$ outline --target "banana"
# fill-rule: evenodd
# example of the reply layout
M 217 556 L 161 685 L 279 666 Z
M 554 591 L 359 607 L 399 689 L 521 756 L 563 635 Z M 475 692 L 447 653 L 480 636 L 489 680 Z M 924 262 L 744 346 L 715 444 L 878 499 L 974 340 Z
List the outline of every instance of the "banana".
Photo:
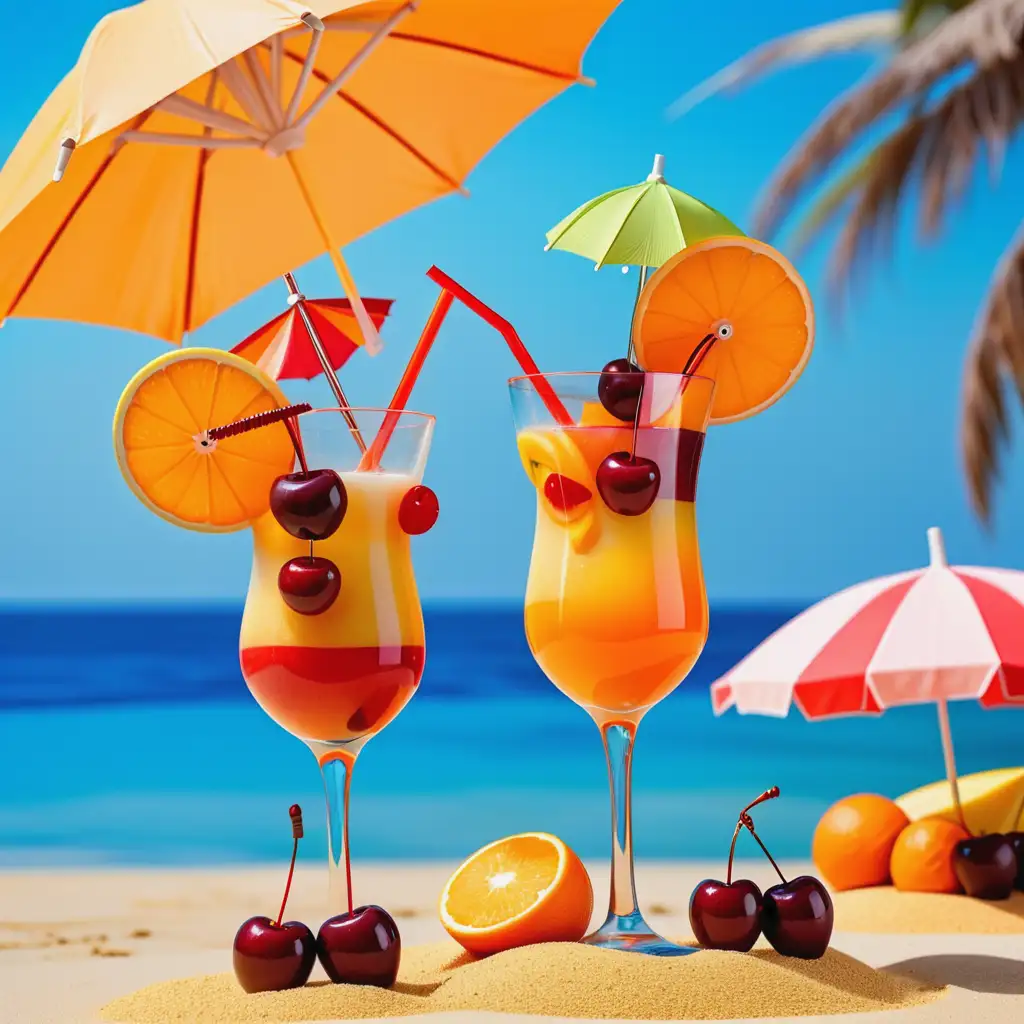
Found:
M 1024 768 L 1003 768 L 962 776 L 958 780 L 961 802 L 968 827 L 977 834 L 1011 831 L 1024 828 Z M 950 784 L 944 779 L 904 794 L 895 801 L 912 821 L 927 817 L 937 817 L 957 822 Z

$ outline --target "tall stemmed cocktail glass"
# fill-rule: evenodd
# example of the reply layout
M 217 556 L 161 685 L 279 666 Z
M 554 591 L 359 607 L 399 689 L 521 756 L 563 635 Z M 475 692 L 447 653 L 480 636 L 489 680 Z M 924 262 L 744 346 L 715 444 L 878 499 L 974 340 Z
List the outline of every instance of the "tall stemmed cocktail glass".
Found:
M 612 856 L 610 903 L 607 921 L 584 941 L 601 947 L 677 956 L 694 950 L 664 940 L 645 922 L 637 906 L 634 880 L 631 816 L 631 766 L 636 728 L 645 714 L 685 679 L 701 653 L 708 634 L 708 607 L 696 533 L 695 490 L 714 386 L 710 379 L 682 374 L 629 374 L 626 380 L 596 373 L 555 373 L 511 379 L 510 388 L 522 463 L 537 492 L 536 529 L 525 602 L 525 630 L 532 653 L 549 680 L 590 714 L 601 732 L 607 758 L 612 798 Z M 556 423 L 544 394 L 554 391 L 572 423 Z
M 423 618 L 411 560 L 410 533 L 422 532 L 424 514 L 422 481 L 435 418 L 421 413 L 370 409 L 326 410 L 310 412 L 299 417 L 301 443 L 309 470 L 332 469 L 342 477 L 348 506 L 340 526 L 329 538 L 314 543 L 298 539 L 284 530 L 270 510 L 253 524 L 254 559 L 240 635 L 240 664 L 250 692 L 273 720 L 309 746 L 321 767 L 327 799 L 331 892 L 334 913 L 352 909 L 348 832 L 348 799 L 352 768 L 363 745 L 400 713 L 419 685 L 426 655 Z M 279 572 L 290 559 L 329 558 L 340 576 L 340 589 L 332 604 L 319 613 L 303 614 L 286 604 L 279 586 Z M 394 430 L 376 469 L 358 469 L 365 460 L 358 441 L 377 432 L 386 415 Z M 347 421 L 358 423 L 358 434 Z

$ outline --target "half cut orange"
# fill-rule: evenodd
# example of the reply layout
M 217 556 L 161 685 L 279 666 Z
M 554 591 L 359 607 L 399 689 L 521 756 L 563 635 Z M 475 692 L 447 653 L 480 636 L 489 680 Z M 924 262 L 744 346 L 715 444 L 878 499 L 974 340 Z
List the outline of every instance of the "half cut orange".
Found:
M 710 421 L 717 424 L 741 420 L 760 413 L 780 398 L 798 380 L 812 352 L 814 336 L 814 314 L 811 298 L 801 276 L 782 254 L 763 242 L 740 236 L 714 237 L 686 247 L 660 267 L 643 290 L 633 318 L 633 339 L 638 362 L 645 370 L 675 373 L 690 372 L 715 379 L 716 385 Z
M 169 353 L 149 363 L 129 382 L 119 402 L 113 428 L 116 457 L 124 478 L 137 497 L 155 513 L 178 526 L 205 532 L 226 532 L 243 528 L 267 511 L 273 480 L 292 470 L 295 454 L 287 428 L 281 422 L 213 442 L 203 437 L 208 429 L 289 404 L 281 389 L 251 362 L 218 349 L 189 348 Z
M 449 879 L 440 898 L 440 921 L 453 938 L 475 955 L 485 955 L 520 946 L 544 942 L 577 941 L 585 934 L 593 910 L 593 891 L 588 873 L 579 857 L 557 837 L 546 833 L 524 833 L 493 842 L 470 856 Z

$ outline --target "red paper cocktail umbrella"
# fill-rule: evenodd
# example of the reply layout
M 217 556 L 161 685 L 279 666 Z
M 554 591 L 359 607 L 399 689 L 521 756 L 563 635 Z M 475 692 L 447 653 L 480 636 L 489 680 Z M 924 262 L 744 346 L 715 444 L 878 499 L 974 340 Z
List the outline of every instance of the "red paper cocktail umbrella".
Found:
M 314 345 L 319 340 L 333 370 L 339 369 L 362 343 L 357 321 L 351 304 L 346 298 L 302 299 L 293 292 L 289 299 L 290 309 L 262 325 L 230 351 L 254 363 L 273 379 L 311 379 L 325 370 Z M 364 298 L 363 304 L 375 327 L 379 332 L 390 311 L 393 300 Z M 313 332 L 307 325 L 303 312 L 312 324 Z

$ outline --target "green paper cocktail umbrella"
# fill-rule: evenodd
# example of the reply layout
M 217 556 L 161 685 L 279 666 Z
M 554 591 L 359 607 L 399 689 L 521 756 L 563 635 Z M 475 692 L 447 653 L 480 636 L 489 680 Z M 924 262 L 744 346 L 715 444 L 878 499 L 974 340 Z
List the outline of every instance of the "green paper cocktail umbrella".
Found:
M 656 154 L 651 172 L 643 182 L 610 191 L 586 202 L 547 232 L 545 250 L 558 249 L 574 253 L 594 261 L 596 271 L 609 264 L 640 267 L 636 301 L 643 289 L 649 268 L 656 268 L 688 245 L 713 236 L 745 234 L 721 213 L 694 197 L 669 185 L 664 178 L 664 155 Z M 632 359 L 632 343 L 630 339 L 628 357 Z
M 742 231 L 725 216 L 701 201 L 667 184 L 664 177 L 664 156 L 655 155 L 653 170 L 643 182 L 611 191 L 584 203 L 548 232 L 546 250 L 559 249 L 574 253 L 594 261 L 596 270 L 607 264 L 634 265 L 644 268 L 657 267 L 686 246 L 709 237 L 721 235 L 743 235 Z

